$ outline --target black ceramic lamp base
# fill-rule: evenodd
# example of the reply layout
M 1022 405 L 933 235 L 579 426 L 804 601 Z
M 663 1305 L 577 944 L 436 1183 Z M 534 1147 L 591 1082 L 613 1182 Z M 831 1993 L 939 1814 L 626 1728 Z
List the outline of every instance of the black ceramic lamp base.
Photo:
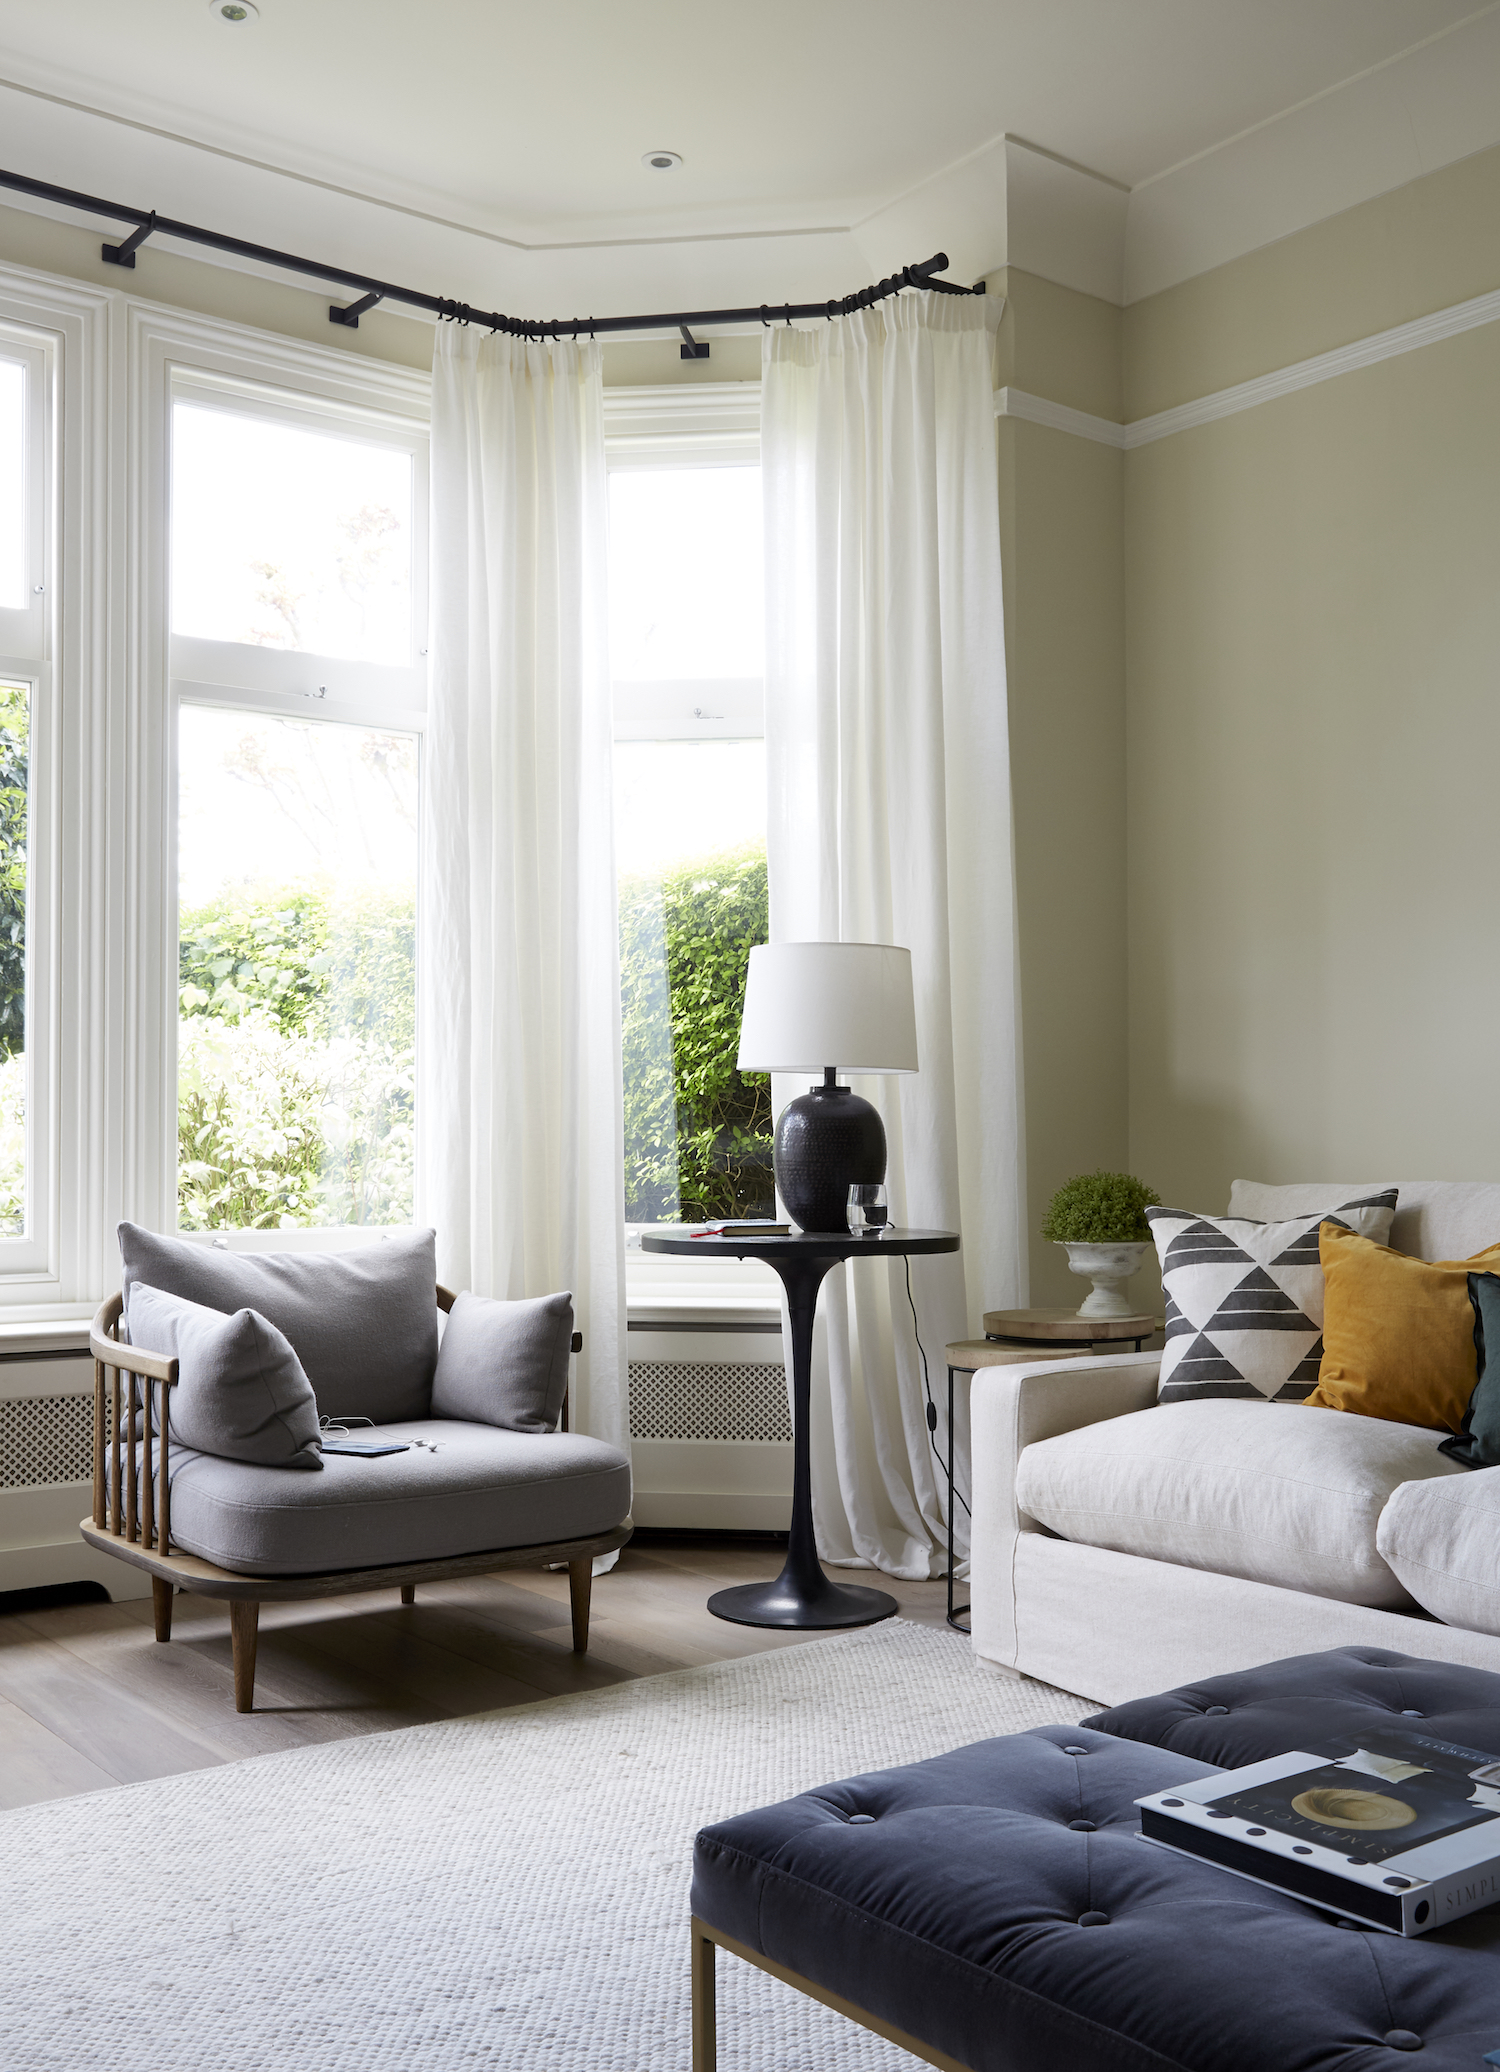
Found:
M 847 1229 L 848 1188 L 855 1183 L 877 1184 L 885 1179 L 887 1151 L 884 1127 L 878 1111 L 866 1100 L 836 1083 L 836 1067 L 826 1067 L 824 1084 L 793 1100 L 784 1108 L 776 1129 L 774 1156 L 776 1185 L 791 1220 L 803 1231 L 844 1233 Z

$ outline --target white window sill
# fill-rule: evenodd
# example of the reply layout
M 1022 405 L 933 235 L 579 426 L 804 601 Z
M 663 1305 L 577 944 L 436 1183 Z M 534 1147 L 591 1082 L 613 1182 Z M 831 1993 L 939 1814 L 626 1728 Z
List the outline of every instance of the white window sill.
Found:
M 638 1230 L 627 1231 L 626 1274 L 627 1312 L 630 1323 L 665 1322 L 695 1323 L 708 1328 L 780 1322 L 782 1284 L 772 1268 L 761 1261 L 717 1257 L 698 1260 L 642 1253 L 637 1247 Z

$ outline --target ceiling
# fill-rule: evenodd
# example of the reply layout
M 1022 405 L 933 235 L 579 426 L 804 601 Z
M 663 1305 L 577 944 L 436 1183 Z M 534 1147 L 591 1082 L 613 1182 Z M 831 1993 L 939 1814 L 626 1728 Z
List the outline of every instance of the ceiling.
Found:
M 714 0 L 576 0 L 567 5 L 482 0 L 262 0 L 258 22 L 230 29 L 200 0 L 7 0 L 0 29 L 0 77 L 39 95 L 228 157 L 534 248 L 850 229 L 1010 133 L 1131 189 L 1483 13 L 1467 0 L 811 0 L 762 0 L 753 10 Z M 642 169 L 641 153 L 662 146 L 683 154 L 683 168 L 665 175 Z

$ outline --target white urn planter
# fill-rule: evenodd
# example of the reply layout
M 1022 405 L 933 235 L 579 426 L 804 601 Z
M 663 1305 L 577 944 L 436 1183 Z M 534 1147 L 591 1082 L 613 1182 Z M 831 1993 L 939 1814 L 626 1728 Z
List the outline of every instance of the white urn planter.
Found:
M 1130 1316 L 1136 1313 L 1123 1291 L 1125 1284 L 1139 1271 L 1143 1256 L 1151 1247 L 1148 1240 L 1113 1243 L 1065 1242 L 1070 1271 L 1092 1280 L 1092 1290 L 1077 1312 L 1081 1317 L 1110 1318 Z

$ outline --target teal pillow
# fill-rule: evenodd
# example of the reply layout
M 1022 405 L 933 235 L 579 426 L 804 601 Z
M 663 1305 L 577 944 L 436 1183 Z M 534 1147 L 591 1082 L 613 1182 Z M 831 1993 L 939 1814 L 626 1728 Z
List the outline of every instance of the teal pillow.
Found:
M 1458 1434 L 1442 1442 L 1439 1450 L 1469 1468 L 1500 1467 L 1500 1275 L 1488 1273 L 1467 1275 L 1468 1292 L 1473 1310 L 1478 1379 Z M 1495 1347 L 1495 1360 L 1486 1365 L 1486 1344 Z

